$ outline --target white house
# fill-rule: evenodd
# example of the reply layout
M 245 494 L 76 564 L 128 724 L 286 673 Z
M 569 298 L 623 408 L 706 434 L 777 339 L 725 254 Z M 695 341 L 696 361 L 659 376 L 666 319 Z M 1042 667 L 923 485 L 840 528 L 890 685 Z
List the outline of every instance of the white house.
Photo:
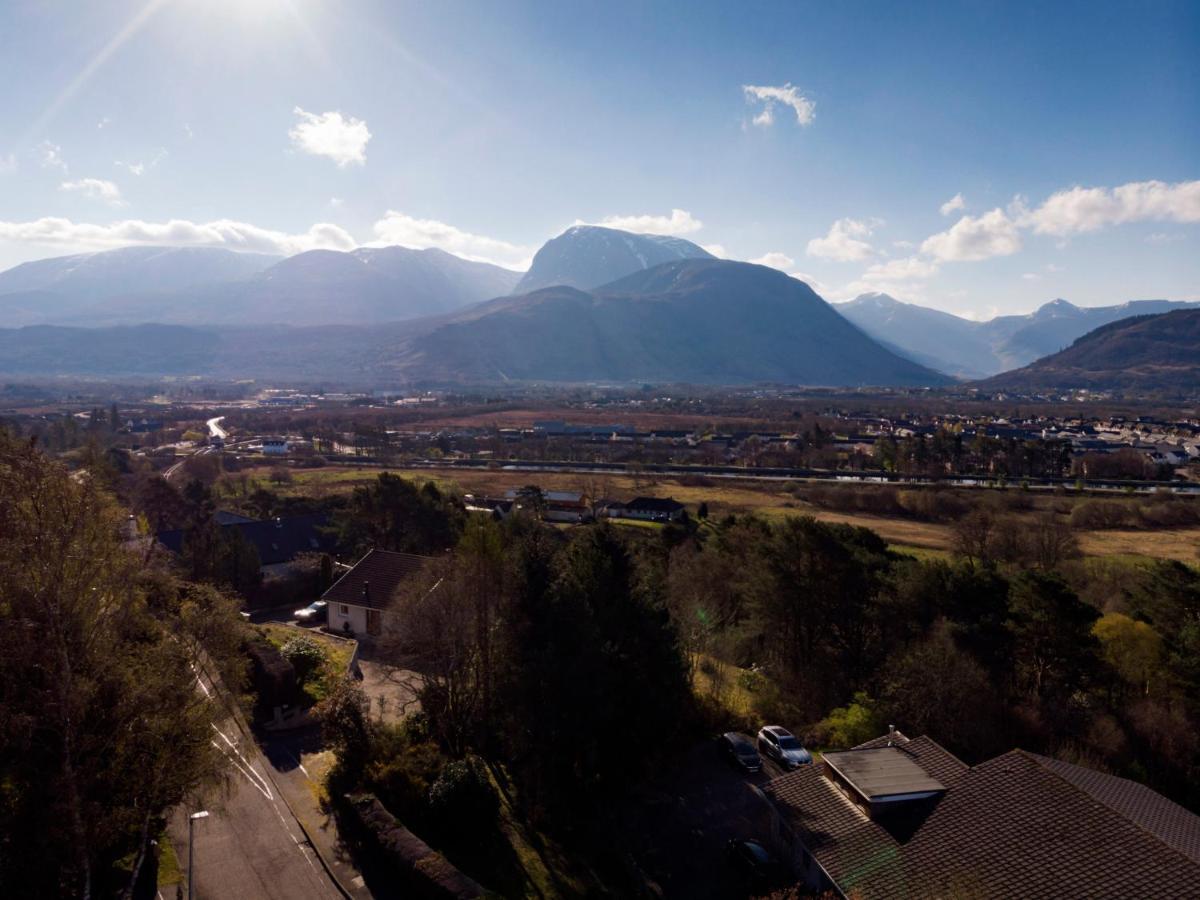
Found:
M 322 598 L 327 604 L 327 625 L 331 631 L 348 634 L 372 636 L 382 635 L 387 608 L 400 585 L 421 571 L 431 558 L 417 555 L 372 549 L 325 592 Z

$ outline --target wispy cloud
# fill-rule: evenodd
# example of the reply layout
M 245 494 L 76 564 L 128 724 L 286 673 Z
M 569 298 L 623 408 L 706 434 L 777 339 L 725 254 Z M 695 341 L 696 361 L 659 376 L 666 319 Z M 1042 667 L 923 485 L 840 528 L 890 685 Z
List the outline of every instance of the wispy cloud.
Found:
M 65 174 L 69 169 L 62 155 L 62 147 L 47 140 L 41 143 L 36 147 L 34 152 L 43 168 L 57 168 Z
M 77 223 L 65 218 L 46 217 L 35 221 L 23 222 L 0 221 L 0 240 L 43 245 L 64 246 L 79 249 L 101 249 L 137 245 L 215 246 L 235 250 L 288 255 L 312 249 L 349 250 L 356 246 L 354 239 L 339 226 L 324 223 L 313 225 L 306 233 L 292 234 L 266 229 L 247 223 L 224 219 L 203 223 L 175 219 L 165 222 L 148 222 L 140 220 L 124 220 L 106 224 Z
M 465 231 L 455 226 L 435 220 L 416 218 L 400 212 L 390 210 L 373 225 L 377 245 L 396 244 L 417 249 L 438 248 L 470 260 L 486 262 L 517 270 L 527 269 L 536 249 Z
M 159 147 L 148 160 L 133 162 L 126 162 L 118 160 L 113 163 L 118 167 L 123 168 L 131 174 L 135 176 L 141 176 L 146 172 L 154 168 L 168 156 L 167 149 Z
M 0 176 L 9 175 L 14 174 L 18 169 L 18 162 L 16 154 L 11 153 L 6 155 L 0 155 Z
M 297 106 L 293 111 L 300 119 L 288 133 L 293 145 L 298 151 L 331 159 L 340 167 L 356 164 L 361 165 L 366 161 L 365 147 L 372 137 L 365 121 L 352 117 L 343 116 L 340 111 L 329 111 L 318 114 L 310 113 Z
M 956 211 L 960 211 L 966 208 L 966 201 L 961 193 L 956 193 L 952 198 L 941 205 L 940 210 L 941 215 L 946 216 L 950 215 Z
M 815 119 L 815 102 L 805 97 L 790 82 L 780 86 L 748 85 L 741 86 L 748 103 L 761 104 L 761 109 L 752 119 L 753 124 L 760 127 L 768 127 L 774 124 L 774 113 L 777 105 L 781 104 L 792 109 L 800 126 L 809 126 Z
M 669 216 L 649 214 L 633 215 L 613 215 L 604 217 L 598 222 L 590 223 L 579 220 L 572 224 L 579 225 L 593 224 L 636 233 L 670 235 L 676 236 L 693 233 L 703 228 L 703 222 L 695 218 L 689 211 L 673 208 Z
M 65 181 L 60 184 L 60 191 L 78 193 L 93 199 L 98 199 L 115 206 L 125 205 L 119 188 L 114 182 L 102 179 L 92 178 L 85 178 L 72 181 Z
M 863 239 L 871 236 L 875 228 L 883 224 L 879 219 L 861 220 L 843 218 L 834 222 L 826 236 L 809 240 L 805 251 L 811 256 L 844 262 L 864 260 L 873 255 L 874 251 L 870 243 Z

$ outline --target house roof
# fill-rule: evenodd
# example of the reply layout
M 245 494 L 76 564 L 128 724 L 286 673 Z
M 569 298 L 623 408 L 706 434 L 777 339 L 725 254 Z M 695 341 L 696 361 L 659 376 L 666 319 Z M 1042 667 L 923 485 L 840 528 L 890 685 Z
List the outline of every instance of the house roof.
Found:
M 837 789 L 819 766 L 804 767 L 772 781 L 766 789 L 778 810 L 843 893 L 863 898 L 945 896 L 1054 898 L 1067 897 L 1200 896 L 1200 864 L 1186 852 L 1146 827 L 1146 822 L 1171 822 L 1159 829 L 1189 847 L 1186 837 L 1200 820 L 1146 788 L 1133 802 L 1104 779 L 1089 778 L 1052 760 L 1016 750 L 969 768 L 926 737 L 913 740 L 893 735 L 897 747 L 912 754 L 913 763 L 948 789 L 921 818 L 901 829 L 870 818 Z M 886 736 L 866 746 L 886 745 Z
M 246 519 L 242 521 L 228 521 L 234 514 L 218 513 L 216 521 L 224 529 L 236 530 L 256 549 L 261 565 L 266 566 L 289 562 L 302 553 L 323 552 L 330 550 L 332 540 L 323 530 L 329 518 L 323 514 L 313 514 L 257 521 Z M 175 529 L 158 533 L 157 538 L 166 548 L 176 553 L 182 552 L 185 534 L 184 530 Z
M 412 554 L 372 549 L 326 591 L 322 598 L 330 603 L 339 603 L 375 609 L 384 609 L 389 605 L 398 587 L 405 581 L 420 572 L 432 558 Z
M 656 512 L 674 512 L 684 509 L 684 505 L 670 498 L 644 497 L 638 497 L 623 505 L 625 509 L 642 510 Z
M 895 746 L 886 746 L 827 753 L 823 755 L 824 762 L 832 767 L 866 800 L 875 802 L 913 794 L 945 791 L 945 786 L 929 774 L 906 752 Z

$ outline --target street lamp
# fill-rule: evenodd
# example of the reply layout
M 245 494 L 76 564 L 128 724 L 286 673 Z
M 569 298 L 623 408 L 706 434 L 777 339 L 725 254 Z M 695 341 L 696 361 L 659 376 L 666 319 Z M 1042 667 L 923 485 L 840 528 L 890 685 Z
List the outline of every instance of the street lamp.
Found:
M 209 816 L 208 811 L 201 811 L 190 814 L 189 819 L 189 839 L 188 862 L 188 899 L 192 900 L 193 894 L 193 874 L 194 852 L 194 840 L 193 838 L 195 821 Z

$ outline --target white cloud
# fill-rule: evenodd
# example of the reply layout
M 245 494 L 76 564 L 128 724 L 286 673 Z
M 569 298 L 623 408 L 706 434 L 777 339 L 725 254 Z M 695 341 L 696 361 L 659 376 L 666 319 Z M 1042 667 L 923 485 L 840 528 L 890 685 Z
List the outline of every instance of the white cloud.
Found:
M 84 178 L 79 180 L 61 182 L 59 190 L 67 192 L 76 192 L 93 199 L 98 199 L 115 206 L 125 205 L 119 189 L 114 182 L 102 179 L 92 178 Z
M 536 248 L 512 244 L 502 240 L 470 233 L 440 221 L 414 218 L 400 212 L 389 210 L 382 219 L 373 224 L 378 246 L 396 244 L 417 249 L 438 248 L 466 259 L 487 262 L 517 270 L 527 269 Z
M 114 165 L 125 169 L 131 174 L 139 176 L 156 167 L 168 154 L 167 149 L 159 147 L 148 161 L 141 161 L 134 163 L 129 163 L 118 160 L 114 162 Z
M 596 223 L 587 223 L 577 220 L 574 225 L 594 224 L 635 233 L 670 235 L 676 236 L 695 232 L 703 228 L 703 222 L 695 218 L 686 210 L 672 209 L 670 216 L 648 214 L 640 215 L 614 215 L 605 217 Z
M 724 245 L 713 243 L 701 245 L 703 249 L 715 257 L 722 259 L 728 258 L 728 252 Z
M 965 209 L 966 205 L 965 199 L 961 193 L 956 193 L 956 195 L 941 205 L 940 210 L 941 215 L 946 216 L 950 215 L 955 212 Z
M 1031 227 L 1036 233 L 1064 236 L 1095 231 L 1107 226 L 1146 221 L 1165 221 L 1181 223 L 1200 223 L 1200 180 L 1173 184 L 1153 180 L 1142 182 L 1132 182 L 1113 188 L 1084 188 L 1078 186 L 1055 193 L 1036 209 L 1025 214 L 1021 222 L 1022 226 Z
M 343 206 L 345 202 L 343 198 L 335 197 L 331 197 L 329 201 L 329 205 L 334 208 L 339 208 Z
M 340 111 L 329 111 L 319 114 L 310 113 L 297 106 L 293 110 L 300 120 L 288 133 L 294 148 L 306 153 L 331 158 L 340 168 L 355 163 L 361 165 L 365 163 L 365 148 L 371 136 L 365 121 L 351 117 L 344 117 Z
M 1011 255 L 1021 248 L 1021 238 L 1016 222 L 1001 209 L 997 208 L 979 217 L 964 216 L 948 230 L 928 237 L 921 245 L 922 252 L 940 261 L 976 261 L 998 256 Z
M 102 130 L 111 123 L 111 119 L 109 117 L 105 116 L 98 121 L 96 126 L 98 130 Z
M 862 276 L 862 280 L 870 282 L 892 282 L 926 280 L 937 274 L 938 270 L 938 264 L 913 256 L 890 260 L 870 266 Z
M 873 255 L 873 247 L 862 238 L 870 236 L 875 228 L 882 224 L 882 220 L 874 219 L 864 221 L 847 218 L 836 220 L 825 237 L 812 239 L 808 242 L 806 250 L 808 255 L 845 262 L 863 260 Z
M 795 264 L 795 260 L 783 253 L 777 252 L 769 252 L 757 258 L 748 260 L 748 262 L 755 264 L 774 268 L 784 271 L 791 269 Z
M 752 120 L 753 124 L 760 127 L 768 127 L 774 123 L 774 111 L 776 104 L 784 104 L 794 111 L 798 124 L 802 126 L 810 125 L 815 117 L 815 103 L 799 93 L 798 89 L 787 82 L 782 86 L 743 85 L 743 91 L 748 102 L 758 102 L 764 104 L 761 110 Z
M 830 294 L 832 289 L 816 277 L 804 272 L 798 271 L 788 272 L 789 276 L 806 284 L 824 298 Z
M 1041 280 L 1042 276 L 1038 273 L 1032 272 L 1026 272 L 1021 275 L 1021 279 L 1028 281 L 1037 281 Z
M 11 153 L 7 155 L 0 155 L 0 176 L 14 174 L 18 169 L 18 162 L 15 154 Z
M 221 220 L 205 223 L 177 220 L 156 223 L 137 220 L 124 220 L 105 225 L 76 223 L 64 218 L 48 217 L 28 222 L 0 221 L 0 241 L 63 246 L 84 250 L 96 250 L 135 245 L 172 245 L 215 246 L 235 250 L 289 255 L 312 249 L 349 250 L 356 246 L 354 239 L 339 226 L 325 223 L 314 225 L 306 233 L 290 234 L 230 220 Z
M 190 140 L 194 138 L 194 132 L 189 123 L 184 123 L 182 127 L 186 138 Z
M 43 168 L 58 168 L 64 173 L 68 172 L 68 167 L 61 155 L 62 151 L 61 147 L 49 141 L 44 141 L 35 148 L 35 152 L 39 159 L 40 163 Z

